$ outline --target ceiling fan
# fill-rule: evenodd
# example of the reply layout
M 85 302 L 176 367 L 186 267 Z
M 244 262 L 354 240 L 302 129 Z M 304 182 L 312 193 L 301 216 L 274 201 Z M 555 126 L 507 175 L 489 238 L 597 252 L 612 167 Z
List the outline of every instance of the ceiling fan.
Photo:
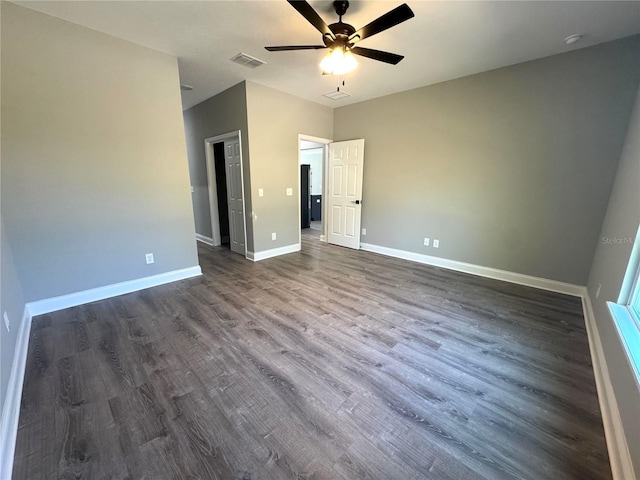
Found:
M 404 56 L 383 51 L 355 46 L 356 43 L 399 24 L 414 17 L 414 13 L 407 4 L 403 4 L 390 11 L 358 30 L 351 25 L 343 22 L 342 18 L 345 14 L 349 6 L 349 1 L 334 1 L 333 6 L 339 18 L 337 23 L 327 25 L 306 0 L 287 0 L 298 12 L 322 34 L 323 45 L 267 46 L 265 50 L 272 51 L 307 50 L 329 48 L 330 51 L 320 64 L 325 74 L 343 75 L 354 69 L 357 63 L 352 54 L 395 65 L 402 60 Z

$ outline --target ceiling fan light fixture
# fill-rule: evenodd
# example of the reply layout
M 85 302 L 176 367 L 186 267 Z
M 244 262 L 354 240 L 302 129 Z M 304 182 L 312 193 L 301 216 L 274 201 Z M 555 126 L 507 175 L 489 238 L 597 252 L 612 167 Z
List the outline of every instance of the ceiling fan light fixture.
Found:
M 354 55 L 350 51 L 343 47 L 336 47 L 331 50 L 322 60 L 320 64 L 321 69 L 327 74 L 341 76 L 351 72 L 357 67 L 358 63 Z

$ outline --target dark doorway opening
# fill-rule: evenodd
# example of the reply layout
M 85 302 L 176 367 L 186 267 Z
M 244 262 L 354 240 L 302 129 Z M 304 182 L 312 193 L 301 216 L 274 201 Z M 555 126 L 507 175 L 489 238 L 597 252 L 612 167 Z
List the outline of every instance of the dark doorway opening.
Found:
M 221 244 L 229 246 L 230 245 L 229 222 L 226 175 L 224 143 L 220 142 L 213 145 L 214 161 L 216 187 L 221 240 Z
M 307 164 L 300 165 L 301 173 L 300 184 L 301 206 L 301 228 L 305 229 L 310 227 L 311 217 L 311 166 Z

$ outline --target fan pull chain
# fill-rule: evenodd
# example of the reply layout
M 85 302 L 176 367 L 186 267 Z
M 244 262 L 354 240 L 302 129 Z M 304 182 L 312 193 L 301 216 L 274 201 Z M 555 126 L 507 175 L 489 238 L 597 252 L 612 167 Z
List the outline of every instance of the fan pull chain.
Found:
M 345 85 L 345 77 L 344 75 L 340 77 L 342 78 L 338 80 L 337 92 L 340 92 L 340 88 L 341 86 L 344 87 Z

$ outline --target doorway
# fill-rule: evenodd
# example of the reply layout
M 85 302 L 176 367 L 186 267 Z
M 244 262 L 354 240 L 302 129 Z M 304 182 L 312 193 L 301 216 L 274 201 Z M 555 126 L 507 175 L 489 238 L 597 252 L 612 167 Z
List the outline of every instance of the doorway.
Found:
M 214 246 L 228 244 L 231 251 L 246 256 L 246 224 L 245 215 L 241 136 L 239 131 L 205 139 L 205 148 L 212 236 Z
M 298 172 L 302 172 L 302 168 L 305 150 L 322 148 L 322 180 L 321 217 L 318 227 L 320 231 L 319 240 L 337 245 L 360 250 L 363 182 L 364 139 L 357 139 L 333 143 L 331 140 L 299 134 L 298 138 L 299 158 Z M 303 211 L 306 199 L 302 197 L 303 192 L 301 174 L 299 173 L 298 191 L 301 192 L 299 215 L 300 244 L 302 247 Z M 305 238 L 312 237 L 309 233 L 305 232 Z
M 299 208 L 299 220 L 300 242 L 302 246 L 302 235 L 313 240 L 325 241 L 325 237 L 323 220 L 325 212 L 323 199 L 325 190 L 327 147 L 332 140 L 300 134 L 298 138 L 298 189 L 300 193 Z
M 218 214 L 221 244 L 228 247 L 230 246 L 229 225 L 228 203 L 227 192 L 225 160 L 224 142 L 220 142 L 213 145 L 214 165 Z

